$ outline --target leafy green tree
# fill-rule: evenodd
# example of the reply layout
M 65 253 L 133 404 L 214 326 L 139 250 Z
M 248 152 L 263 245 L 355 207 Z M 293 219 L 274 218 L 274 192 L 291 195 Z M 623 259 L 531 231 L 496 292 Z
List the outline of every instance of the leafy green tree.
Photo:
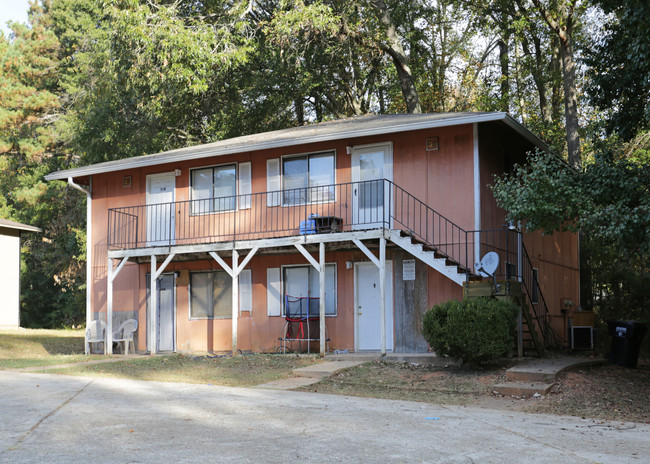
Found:
M 21 326 L 46 327 L 77 324 L 83 320 L 84 260 L 85 239 L 83 209 L 80 198 L 58 183 L 44 183 L 43 176 L 51 171 L 68 167 L 72 160 L 62 149 L 54 126 L 61 112 L 58 82 L 58 73 L 60 45 L 51 29 L 50 2 L 46 1 L 41 4 L 32 3 L 29 13 L 30 26 L 13 23 L 12 40 L 0 37 L 0 216 L 43 228 L 43 234 L 26 234 L 23 239 L 21 275 L 22 292 L 21 307 Z
M 605 126 L 609 133 L 617 132 L 624 140 L 631 140 L 639 130 L 646 130 L 650 128 L 650 35 L 647 28 L 650 23 L 650 3 L 643 0 L 630 0 L 622 2 L 614 0 L 600 0 L 596 2 L 610 17 L 606 25 L 606 36 L 587 51 L 586 62 L 589 66 L 588 73 L 589 78 L 587 90 L 593 103 L 607 112 L 608 116 L 605 122 Z
M 88 163 L 145 154 L 231 136 L 237 121 L 230 124 L 228 110 L 238 104 L 230 75 L 238 65 L 245 63 L 253 45 L 246 33 L 239 33 L 246 26 L 237 14 L 229 11 L 219 18 L 223 23 L 218 26 L 202 21 L 200 17 L 182 17 L 177 4 L 167 5 L 139 2 L 135 0 L 112 0 L 102 10 L 89 12 L 97 26 L 88 33 L 93 39 L 78 41 L 79 49 L 72 54 L 78 68 L 64 87 L 70 97 L 61 129 L 69 145 L 81 154 L 84 163 Z M 72 7 L 77 7 L 84 2 L 76 2 Z
M 559 230 L 569 230 L 581 233 L 582 272 L 590 273 L 588 286 L 583 289 L 583 304 L 596 310 L 601 320 L 631 318 L 650 322 L 650 193 L 650 134 L 646 133 L 637 137 L 632 143 L 624 144 L 614 138 L 594 143 L 594 153 L 585 164 L 583 171 L 578 171 L 555 156 L 539 152 L 530 155 L 528 164 L 516 166 L 513 172 L 495 180 L 493 191 L 499 205 L 505 209 L 510 219 L 523 221 L 527 229 L 552 233 Z

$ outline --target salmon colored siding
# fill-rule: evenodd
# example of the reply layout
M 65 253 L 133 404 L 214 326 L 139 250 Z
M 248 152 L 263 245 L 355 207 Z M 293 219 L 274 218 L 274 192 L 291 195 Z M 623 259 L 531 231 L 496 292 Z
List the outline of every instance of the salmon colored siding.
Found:
M 92 179 L 92 246 L 93 312 L 106 312 L 108 209 L 120 207 L 146 205 L 147 175 L 180 171 L 175 178 L 175 202 L 190 200 L 190 173 L 192 169 L 232 163 L 251 162 L 251 193 L 267 192 L 267 160 L 289 155 L 333 151 L 335 155 L 335 184 L 351 183 L 351 155 L 347 154 L 346 147 L 390 142 L 392 149 L 394 183 L 465 230 L 475 230 L 474 179 L 474 125 L 466 124 L 454 126 L 256 151 L 94 175 Z M 540 268 L 541 287 L 553 316 L 553 327 L 564 338 L 568 316 L 560 310 L 561 300 L 567 297 L 578 303 L 577 237 L 572 234 L 558 234 L 548 237 L 533 233 L 524 239 L 534 266 Z M 176 350 L 191 352 L 218 352 L 231 350 L 231 319 L 189 319 L 189 271 L 221 269 L 213 259 L 202 259 L 193 261 L 172 261 L 164 272 L 177 272 L 175 297 L 176 319 Z M 285 318 L 267 316 L 267 269 L 292 264 L 307 264 L 306 259 L 293 248 L 282 254 L 258 254 L 245 266 L 252 271 L 252 311 L 242 313 L 238 320 L 238 345 L 241 350 L 275 351 Z M 479 125 L 481 228 L 501 229 L 505 221 L 504 212 L 497 207 L 489 187 L 494 174 L 500 174 L 509 162 L 521 161 L 530 144 L 513 131 L 491 123 Z M 326 262 L 336 264 L 337 316 L 327 318 L 328 335 L 331 340 L 330 349 L 355 349 L 354 269 L 347 269 L 346 262 L 367 261 L 367 257 L 355 247 L 354 251 L 327 251 Z M 135 311 L 139 322 L 138 350 L 146 350 L 146 286 L 149 261 L 139 264 L 128 262 L 114 281 L 113 311 Z M 433 269 L 428 269 L 428 306 L 449 300 L 462 298 L 462 288 Z M 190 216 L 176 223 L 176 228 L 186 227 L 190 230 L 201 230 L 209 216 Z M 258 220 L 252 210 L 238 210 L 238 230 Z M 304 213 L 305 207 L 271 207 L 279 214 L 287 215 L 296 208 Z M 426 139 L 438 138 L 438 150 L 426 151 Z M 218 213 L 220 221 L 232 220 L 234 213 Z M 131 176 L 131 187 L 123 187 L 123 176 Z M 266 238 L 268 232 L 256 232 L 251 238 Z M 342 216 L 344 224 L 351 224 L 351 217 Z M 296 233 L 298 223 L 286 225 Z M 310 211 L 318 211 L 325 206 L 310 207 Z M 392 205 L 394 211 L 403 212 L 398 205 Z

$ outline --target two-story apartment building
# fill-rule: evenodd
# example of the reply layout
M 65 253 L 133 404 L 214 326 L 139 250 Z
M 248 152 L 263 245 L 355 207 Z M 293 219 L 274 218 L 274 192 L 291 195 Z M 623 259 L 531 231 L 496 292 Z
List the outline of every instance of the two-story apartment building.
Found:
M 538 323 L 564 342 L 572 306 L 578 299 L 578 238 L 571 234 L 521 234 L 505 222 L 504 212 L 497 207 L 489 187 L 494 175 L 508 170 L 515 162 L 525 162 L 525 153 L 536 147 L 547 148 L 538 138 L 505 113 L 448 113 L 438 114 L 364 116 L 241 137 L 149 155 L 98 164 L 52 173 L 47 180 L 65 180 L 88 194 L 88 318 L 108 321 L 108 351 L 112 350 L 111 333 L 121 321 L 132 317 L 139 321 L 137 348 L 141 351 L 221 352 L 233 350 L 276 351 L 285 335 L 286 316 L 299 311 L 312 316 L 321 352 L 331 349 L 425 352 L 428 348 L 420 333 L 422 314 L 435 303 L 463 297 L 463 283 L 478 273 L 476 264 L 487 251 L 496 251 L 500 258 L 497 279 L 521 280 Z

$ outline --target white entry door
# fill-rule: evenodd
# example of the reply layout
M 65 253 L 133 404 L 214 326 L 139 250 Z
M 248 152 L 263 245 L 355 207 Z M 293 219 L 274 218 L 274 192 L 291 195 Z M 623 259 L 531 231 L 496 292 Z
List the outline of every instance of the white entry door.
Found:
M 174 203 L 175 180 L 175 172 L 170 173 L 156 174 L 147 176 L 146 210 L 147 224 L 147 245 L 151 246 L 170 245 L 174 243 L 175 233 L 175 213 Z
M 357 229 L 368 229 L 380 227 L 389 220 L 389 211 L 390 185 L 382 179 L 392 180 L 392 144 L 388 143 L 378 144 L 354 147 L 351 162 L 351 173 L 353 201 L 353 221 L 352 228 Z
M 357 322 L 357 350 L 381 350 L 380 290 L 379 269 L 372 263 L 355 263 L 355 291 Z M 386 261 L 386 270 L 385 307 L 386 341 L 386 351 L 393 351 L 393 295 L 392 262 Z
M 157 300 L 158 304 L 156 316 L 157 328 L 156 338 L 157 342 L 156 352 L 171 352 L 175 351 L 175 281 L 174 274 L 163 274 L 157 281 Z M 148 274 L 147 279 L 147 319 L 148 327 L 147 334 L 150 333 L 149 321 L 150 321 L 149 311 L 151 310 L 150 305 L 150 277 Z M 150 350 L 150 340 L 147 336 L 147 349 Z

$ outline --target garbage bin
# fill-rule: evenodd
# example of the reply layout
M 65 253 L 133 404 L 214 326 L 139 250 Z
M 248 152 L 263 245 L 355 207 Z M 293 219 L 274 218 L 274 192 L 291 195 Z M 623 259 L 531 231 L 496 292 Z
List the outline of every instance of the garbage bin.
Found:
M 641 343 L 647 330 L 647 324 L 634 321 L 607 321 L 609 334 L 612 338 L 611 353 L 607 356 L 611 362 L 624 367 L 636 368 L 638 360 Z

